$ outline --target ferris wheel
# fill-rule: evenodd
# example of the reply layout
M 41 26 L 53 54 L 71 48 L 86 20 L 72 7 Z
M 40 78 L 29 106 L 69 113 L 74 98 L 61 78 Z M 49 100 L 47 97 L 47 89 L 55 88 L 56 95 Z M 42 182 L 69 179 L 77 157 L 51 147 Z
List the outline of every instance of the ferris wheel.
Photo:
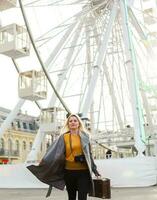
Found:
M 41 142 L 46 132 L 56 131 L 59 126 L 50 121 L 47 123 L 43 120 L 50 115 L 57 116 L 59 112 L 64 110 L 68 113 L 78 113 L 84 121 L 87 127 L 93 134 L 93 138 L 100 140 L 104 143 L 114 147 L 117 137 L 123 141 L 133 139 L 133 143 L 140 154 L 145 150 L 146 137 L 155 132 L 154 128 L 155 124 L 153 117 L 150 98 L 155 94 L 154 86 L 155 84 L 155 79 L 151 79 L 156 73 L 153 69 L 155 61 L 155 55 L 152 47 L 155 43 L 156 39 L 155 30 L 149 31 L 150 20 L 156 20 L 155 17 L 145 12 L 144 1 L 139 1 L 140 7 L 136 8 L 134 1 L 102 0 L 54 0 L 41 1 L 19 0 L 19 2 L 13 1 L 6 1 L 0 5 L 1 11 L 16 6 L 21 16 L 23 26 L 13 23 L 6 26 L 2 26 L 0 32 L 1 42 L 0 53 L 10 56 L 19 74 L 19 97 L 21 98 L 8 118 L 1 127 L 1 133 L 16 115 L 19 110 L 26 100 L 35 102 L 41 111 L 41 122 L 39 131 L 30 154 L 28 160 L 35 160 L 36 155 Z M 26 61 L 36 57 L 35 65 L 28 70 L 22 67 L 22 60 Z

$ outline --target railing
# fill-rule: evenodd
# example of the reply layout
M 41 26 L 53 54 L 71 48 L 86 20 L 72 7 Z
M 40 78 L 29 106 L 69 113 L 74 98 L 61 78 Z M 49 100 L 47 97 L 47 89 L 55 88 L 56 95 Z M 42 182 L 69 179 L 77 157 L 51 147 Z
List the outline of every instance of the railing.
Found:
M 9 150 L 1 148 L 0 151 L 0 156 L 19 156 L 20 154 L 18 150 Z

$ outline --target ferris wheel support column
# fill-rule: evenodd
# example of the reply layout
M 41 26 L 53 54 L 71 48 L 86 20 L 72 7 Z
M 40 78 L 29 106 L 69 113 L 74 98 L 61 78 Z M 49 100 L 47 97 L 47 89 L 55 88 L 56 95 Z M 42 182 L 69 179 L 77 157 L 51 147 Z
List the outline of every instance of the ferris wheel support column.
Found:
M 152 135 L 150 134 L 154 133 L 154 131 L 152 119 L 150 110 L 147 98 L 145 93 L 144 90 L 141 90 L 141 95 L 143 100 L 144 108 L 146 113 L 147 121 L 149 125 L 150 130 L 148 131 L 150 131 L 149 135 Z M 139 23 L 138 22 L 138 21 L 131 8 L 129 8 L 129 13 L 132 23 L 141 37 L 143 41 L 147 40 L 146 34 L 143 31 Z M 152 50 L 149 46 L 147 47 L 149 52 L 150 52 L 150 56 L 152 54 Z M 138 71 L 139 79 L 142 80 L 141 75 L 139 69 Z
M 136 147 L 138 151 L 138 155 L 143 155 L 145 148 L 144 142 L 142 141 L 142 137 L 146 136 L 145 135 L 145 133 L 143 125 L 143 120 L 142 111 L 139 94 L 139 87 L 137 75 L 135 57 L 134 59 L 133 45 L 131 40 L 130 31 L 128 24 L 128 10 L 126 0 L 122 0 L 124 1 L 120 1 L 120 6 L 122 15 L 123 31 L 124 37 L 124 41 L 126 52 L 126 64 L 128 73 L 129 83 L 129 88 L 131 101 L 132 107 L 133 116 L 135 133 L 134 137 L 135 139 L 135 147 Z
M 37 159 L 37 154 L 40 148 L 42 142 L 45 136 L 45 133 L 40 130 L 40 127 L 37 133 L 37 135 L 34 142 L 33 141 L 33 145 L 31 149 L 31 152 L 29 153 L 25 162 L 28 163 L 36 163 L 40 161 Z
M 83 103 L 82 112 L 82 118 L 86 118 L 90 107 L 93 100 L 93 96 L 96 84 L 97 84 L 97 82 L 100 70 L 104 61 L 104 59 L 106 55 L 107 48 L 110 36 L 111 30 L 112 32 L 112 27 L 114 23 L 117 13 L 117 3 L 114 3 L 108 23 L 106 30 L 106 31 L 103 35 L 101 44 L 98 48 L 96 56 L 95 63 L 93 67 L 93 75 L 90 80 L 89 86 L 87 92 L 86 94 L 85 92 L 85 99 Z
M 24 99 L 20 99 L 16 106 L 15 107 L 9 114 L 6 119 L 3 123 L 0 128 L 0 139 L 4 133 L 7 129 L 8 128 L 10 127 L 11 123 L 17 115 L 20 109 L 24 103 L 26 101 Z

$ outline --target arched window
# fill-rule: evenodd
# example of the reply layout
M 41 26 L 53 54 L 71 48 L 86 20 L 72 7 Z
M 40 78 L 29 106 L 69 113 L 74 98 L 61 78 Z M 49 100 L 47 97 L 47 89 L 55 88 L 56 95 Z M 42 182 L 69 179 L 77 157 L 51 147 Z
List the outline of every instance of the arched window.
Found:
M 27 125 L 24 121 L 23 123 L 23 128 L 26 129 L 27 129 Z
M 32 148 L 32 142 L 30 142 L 30 151 Z
M 17 124 L 18 128 L 21 128 L 20 121 L 17 121 Z
M 18 151 L 19 151 L 19 141 L 17 139 L 15 142 L 15 150 Z
M 9 137 L 8 142 L 8 149 L 11 153 L 12 149 L 12 141 Z
M 2 137 L 0 140 L 0 149 L 4 149 L 4 139 Z
M 23 150 L 26 150 L 26 143 L 27 142 L 23 141 Z

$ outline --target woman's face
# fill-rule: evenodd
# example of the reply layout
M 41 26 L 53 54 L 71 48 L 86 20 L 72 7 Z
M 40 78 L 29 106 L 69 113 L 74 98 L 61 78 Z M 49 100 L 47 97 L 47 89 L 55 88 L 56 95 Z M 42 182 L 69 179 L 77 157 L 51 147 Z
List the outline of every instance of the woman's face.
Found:
M 68 121 L 68 126 L 70 130 L 75 130 L 79 129 L 79 125 L 80 125 L 78 120 L 77 117 L 73 116 L 71 116 Z

